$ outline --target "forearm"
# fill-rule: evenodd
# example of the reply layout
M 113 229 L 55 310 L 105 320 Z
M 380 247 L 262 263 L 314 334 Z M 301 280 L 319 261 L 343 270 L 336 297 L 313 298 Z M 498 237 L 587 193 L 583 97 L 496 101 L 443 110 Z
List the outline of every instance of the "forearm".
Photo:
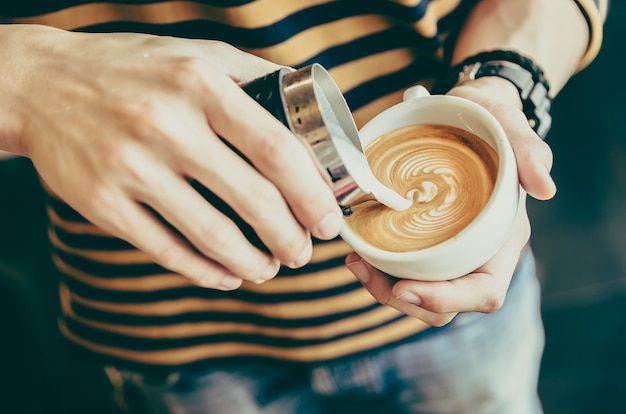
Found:
M 542 68 L 551 88 L 550 95 L 555 96 L 577 69 L 589 43 L 589 33 L 587 23 L 574 0 L 483 0 L 475 7 L 463 28 L 453 54 L 452 64 L 458 63 L 467 57 L 482 51 L 500 49 L 514 50 L 532 59 Z

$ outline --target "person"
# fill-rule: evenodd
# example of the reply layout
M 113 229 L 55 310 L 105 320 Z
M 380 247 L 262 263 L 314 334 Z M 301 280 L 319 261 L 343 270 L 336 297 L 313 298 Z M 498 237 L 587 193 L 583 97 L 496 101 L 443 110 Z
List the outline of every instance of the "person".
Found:
M 337 237 L 343 218 L 332 194 L 305 150 L 286 128 L 243 92 L 239 85 L 285 66 L 295 68 L 316 62 L 325 66 L 340 86 L 359 126 L 400 99 L 405 89 L 419 82 L 430 87 L 459 63 L 488 52 L 509 67 L 533 75 L 534 85 L 548 85 L 551 98 L 599 52 L 608 0 L 303 1 L 105 2 L 24 2 L 0 5 L 1 118 L 0 149 L 30 158 L 47 192 L 51 253 L 60 276 L 60 330 L 73 350 L 100 363 L 120 392 L 132 392 L 136 399 L 119 400 L 127 410 L 161 413 L 303 413 L 350 409 L 374 412 L 469 413 L 541 413 L 537 382 L 543 339 L 539 307 L 539 292 L 529 240 L 530 226 L 523 201 L 510 237 L 492 259 L 469 275 L 447 282 L 425 282 L 388 277 L 361 260 Z M 515 151 L 522 191 L 538 199 L 550 199 L 557 190 L 550 176 L 552 153 L 532 127 L 546 127 L 546 117 L 529 124 L 528 100 L 509 79 L 494 73 L 452 84 L 443 91 L 477 102 L 492 112 L 504 128 Z M 233 218 L 239 216 L 268 249 L 257 248 Z M 208 203 L 202 188 L 216 196 Z

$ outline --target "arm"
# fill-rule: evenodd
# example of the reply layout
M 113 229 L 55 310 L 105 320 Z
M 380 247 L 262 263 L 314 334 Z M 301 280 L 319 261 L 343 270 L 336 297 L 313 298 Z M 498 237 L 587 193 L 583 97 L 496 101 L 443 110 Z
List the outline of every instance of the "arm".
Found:
M 454 51 L 452 63 L 456 63 L 481 51 L 501 49 L 515 50 L 528 57 L 541 67 L 550 86 L 550 95 L 555 96 L 579 67 L 589 45 L 589 30 L 583 15 L 574 0 L 485 0 L 476 6 L 462 31 Z M 486 77 L 467 83 L 451 92 L 481 103 L 497 115 L 504 112 L 504 119 L 498 118 L 507 131 L 517 155 L 520 180 L 524 189 L 531 195 L 539 199 L 551 198 L 556 190 L 549 174 L 552 162 L 552 154 L 546 146 L 539 142 L 527 128 L 519 122 L 520 112 L 507 111 L 507 104 L 522 108 L 518 92 L 509 81 L 495 77 Z
M 337 235 L 343 217 L 333 195 L 304 148 L 287 129 L 242 91 L 237 84 L 276 70 L 280 67 L 220 42 L 183 39 L 135 34 L 97 34 L 73 33 L 36 25 L 0 25 L 0 149 L 29 157 L 46 185 L 57 195 L 94 224 L 143 250 L 162 266 L 186 276 L 203 286 L 224 289 L 237 288 L 243 279 L 261 282 L 277 274 L 279 261 L 295 268 L 307 262 L 311 253 L 310 234 L 326 239 Z M 270 251 L 270 255 L 251 244 L 231 220 L 207 202 L 189 183 L 196 180 L 226 202 L 252 227 Z M 247 157 L 254 168 L 223 142 L 222 138 Z
M 598 51 L 589 49 L 589 30 L 583 15 L 574 0 L 483 0 L 474 8 L 461 32 L 452 57 L 452 65 L 483 51 L 502 49 L 514 50 L 532 59 L 542 68 L 551 87 L 551 95 L 556 94 L 580 66 L 586 51 L 592 55 Z M 378 300 L 436 326 L 447 324 L 460 311 L 494 312 L 501 307 L 521 252 L 530 238 L 530 226 L 525 207 L 525 192 L 521 200 L 517 218 L 509 238 L 498 252 L 489 262 L 469 275 L 447 282 L 424 282 L 408 280 L 398 281 L 380 273 L 354 255 L 347 258 L 347 265 Z M 475 101 L 490 110 L 503 126 L 515 152 L 522 190 L 538 199 L 549 199 L 555 194 L 556 188 L 550 176 L 552 154 L 549 148 L 532 130 L 521 110 L 522 105 L 517 88 L 507 80 L 496 77 L 482 77 L 453 88 L 449 93 Z
M 468 57 L 484 50 L 499 49 L 511 49 L 516 50 L 531 58 L 542 67 L 551 87 L 551 96 L 556 95 L 578 68 L 589 45 L 590 36 L 588 27 L 583 15 L 574 0 L 529 0 L 525 1 L 513 0 L 483 0 L 476 6 L 465 25 L 454 50 L 452 64 L 457 63 Z

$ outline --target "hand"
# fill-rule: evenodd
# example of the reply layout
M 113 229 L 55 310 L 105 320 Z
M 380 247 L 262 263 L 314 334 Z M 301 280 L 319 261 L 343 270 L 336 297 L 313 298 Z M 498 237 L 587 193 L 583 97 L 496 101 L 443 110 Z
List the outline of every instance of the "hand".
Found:
M 380 272 L 360 258 L 355 252 L 346 259 L 347 266 L 379 302 L 391 306 L 408 315 L 416 317 L 433 326 L 442 326 L 448 323 L 460 312 L 472 311 L 490 313 L 499 309 L 502 305 L 520 254 L 530 237 L 530 225 L 526 210 L 526 193 L 538 199 L 549 199 L 555 194 L 556 188 L 549 174 L 552 164 L 552 154 L 548 146 L 534 133 L 520 109 L 521 105 L 517 92 L 510 82 L 497 78 L 482 78 L 453 89 L 449 94 L 469 99 L 487 108 L 498 120 L 504 128 L 513 148 L 517 161 L 519 178 L 523 190 L 517 215 L 509 237 L 494 257 L 470 274 L 450 281 L 430 282 L 398 279 Z
M 19 27 L 8 37 L 6 27 L 1 33 L 11 52 L 13 67 L 20 67 L 10 85 L 0 82 L 12 109 L 13 142 L 19 141 L 18 153 L 30 157 L 39 174 L 52 191 L 94 224 L 146 252 L 157 263 L 203 286 L 227 290 L 237 288 L 244 279 L 260 283 L 275 276 L 281 262 L 294 268 L 304 264 L 311 258 L 311 234 L 324 240 L 337 236 L 343 218 L 334 197 L 303 146 L 288 130 L 242 91 L 238 84 L 279 69 L 277 65 L 245 53 L 223 43 L 134 34 L 96 34 L 70 33 L 48 28 Z M 226 202 L 256 233 L 271 253 L 267 254 L 250 243 L 231 219 L 211 205 L 190 184 L 196 180 Z M 228 146 L 225 141 L 251 161 L 251 165 Z M 5 129 L 0 141 L 11 139 Z

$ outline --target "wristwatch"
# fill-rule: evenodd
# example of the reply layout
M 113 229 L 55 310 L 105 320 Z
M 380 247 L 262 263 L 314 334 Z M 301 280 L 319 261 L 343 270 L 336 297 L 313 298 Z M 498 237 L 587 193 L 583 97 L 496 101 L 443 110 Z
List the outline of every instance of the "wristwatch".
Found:
M 548 94 L 549 86 L 541 70 L 531 60 L 512 51 L 498 51 L 480 53 L 465 60 L 451 69 L 447 77 L 440 79 L 433 89 L 433 93 L 445 93 L 450 89 L 468 81 L 487 76 L 495 76 L 508 80 L 517 88 L 523 105 L 522 109 L 528 120 L 530 125 L 541 138 L 545 139 L 553 121 L 550 114 L 551 100 Z

